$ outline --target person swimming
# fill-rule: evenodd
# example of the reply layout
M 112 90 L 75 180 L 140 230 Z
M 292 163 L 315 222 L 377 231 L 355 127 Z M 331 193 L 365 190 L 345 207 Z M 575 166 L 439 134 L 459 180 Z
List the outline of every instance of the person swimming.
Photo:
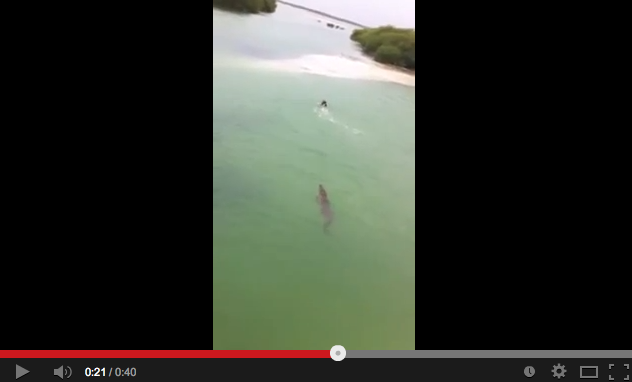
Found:
M 327 102 L 325 101 L 327 100 L 322 100 L 322 102 L 320 104 L 321 109 L 322 107 L 327 108 L 328 106 Z
M 318 190 L 317 200 L 320 205 L 321 209 L 321 214 L 323 215 L 324 221 L 323 228 L 324 232 L 328 232 L 328 229 L 331 224 L 333 220 L 333 213 L 329 199 L 327 193 L 322 184 L 319 184 L 319 192 Z

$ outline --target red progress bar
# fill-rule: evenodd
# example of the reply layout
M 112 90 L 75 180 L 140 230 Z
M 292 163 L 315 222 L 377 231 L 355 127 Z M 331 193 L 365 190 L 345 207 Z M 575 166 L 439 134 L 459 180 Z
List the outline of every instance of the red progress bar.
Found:
M 0 358 L 331 358 L 330 350 L 251 350 L 158 350 L 0 350 Z

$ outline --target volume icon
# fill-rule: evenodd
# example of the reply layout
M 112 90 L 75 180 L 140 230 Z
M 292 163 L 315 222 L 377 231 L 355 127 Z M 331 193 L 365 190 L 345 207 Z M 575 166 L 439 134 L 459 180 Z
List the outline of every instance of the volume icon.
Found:
M 64 377 L 69 378 L 71 377 L 72 373 L 72 369 L 69 367 L 65 367 L 65 369 L 63 365 L 55 369 L 54 370 L 54 375 L 60 377 L 58 378 L 64 379 Z

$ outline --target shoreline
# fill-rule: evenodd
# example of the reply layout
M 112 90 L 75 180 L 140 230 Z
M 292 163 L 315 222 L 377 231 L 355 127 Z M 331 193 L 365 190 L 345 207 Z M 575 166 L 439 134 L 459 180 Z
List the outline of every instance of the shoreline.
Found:
M 415 77 L 415 71 L 405 68 L 397 66 L 384 64 L 378 62 L 373 60 L 376 65 L 385 69 L 393 70 L 405 74 Z M 366 56 L 371 59 L 373 59 L 369 56 Z
M 346 23 L 355 26 L 362 28 L 372 28 L 358 23 L 350 20 L 345 19 L 329 14 L 307 7 L 282 0 L 277 0 L 278 3 L 292 7 L 324 17 L 327 17 L 333 20 Z M 374 58 L 362 52 L 362 55 L 371 60 L 377 66 L 388 70 L 392 70 L 415 77 L 415 71 L 405 68 L 397 66 L 384 64 L 378 62 L 374 60 Z
M 322 16 L 327 17 L 333 20 L 346 23 L 355 26 L 362 28 L 369 28 L 369 27 L 350 20 L 345 19 L 329 14 L 310 8 L 300 5 L 285 1 L 286 0 L 277 0 L 278 3 L 293 7 L 299 9 L 312 13 Z

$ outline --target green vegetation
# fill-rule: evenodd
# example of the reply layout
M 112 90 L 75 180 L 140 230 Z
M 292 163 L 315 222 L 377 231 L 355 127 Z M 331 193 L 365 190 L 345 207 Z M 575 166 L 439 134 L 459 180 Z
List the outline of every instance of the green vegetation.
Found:
M 412 70 L 415 70 L 415 29 L 409 29 L 396 28 L 392 26 L 384 26 L 376 28 L 367 28 L 354 30 L 350 38 L 359 44 L 364 53 L 372 57 L 378 62 L 385 64 L 392 65 Z
M 245 13 L 271 13 L 275 12 L 277 4 L 276 5 L 276 0 L 213 0 L 213 7 L 220 8 L 236 12 Z

